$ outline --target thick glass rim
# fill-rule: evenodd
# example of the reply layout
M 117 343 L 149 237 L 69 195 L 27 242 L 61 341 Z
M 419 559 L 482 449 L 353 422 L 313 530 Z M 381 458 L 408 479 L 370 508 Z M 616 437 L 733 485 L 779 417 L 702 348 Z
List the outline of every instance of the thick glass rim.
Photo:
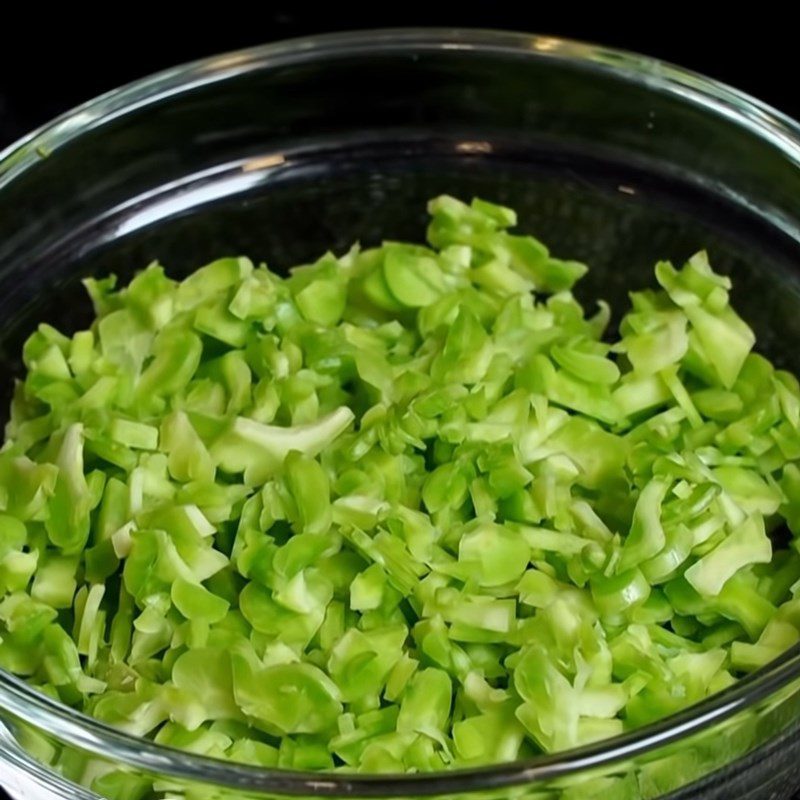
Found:
M 75 138 L 139 108 L 167 100 L 170 96 L 249 72 L 339 57 L 378 55 L 401 51 L 428 52 L 456 50 L 568 62 L 588 71 L 609 72 L 657 92 L 674 95 L 755 134 L 781 152 L 790 163 L 800 168 L 800 124 L 768 105 L 720 82 L 653 58 L 601 46 L 552 37 L 509 32 L 466 29 L 389 29 L 330 34 L 290 40 L 215 56 L 163 71 L 91 100 L 20 139 L 0 153 L 0 191 L 22 173 Z M 703 731 L 766 699 L 800 677 L 800 648 L 798 644 L 765 668 L 745 678 L 723 692 L 668 718 L 608 740 L 560 753 L 484 767 L 416 774 L 373 775 L 316 773 L 251 767 L 176 750 L 124 733 L 61 704 L 0 669 L 0 705 L 13 716 L 68 745 L 145 772 L 246 791 L 293 795 L 385 797 L 438 795 L 538 783 L 618 764 Z

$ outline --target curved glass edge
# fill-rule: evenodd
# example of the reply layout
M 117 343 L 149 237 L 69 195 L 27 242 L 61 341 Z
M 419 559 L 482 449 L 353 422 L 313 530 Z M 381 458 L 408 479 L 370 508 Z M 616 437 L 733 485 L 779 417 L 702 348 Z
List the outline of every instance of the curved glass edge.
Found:
M 710 800 L 725 800 L 741 791 L 766 797 L 771 786 L 790 780 L 800 748 L 800 680 L 794 680 L 776 693 L 739 709 L 733 717 L 715 720 L 715 725 L 614 763 L 605 763 L 515 786 L 474 780 L 462 786 L 421 774 L 413 785 L 394 776 L 373 776 L 368 785 L 354 784 L 347 779 L 338 781 L 332 791 L 326 775 L 316 774 L 312 777 L 289 775 L 284 783 L 278 783 L 279 772 L 263 771 L 257 784 L 249 780 L 249 769 L 229 766 L 230 778 L 223 786 L 215 782 L 207 771 L 191 776 L 175 776 L 167 757 L 141 771 L 119 762 L 113 746 L 101 754 L 92 754 L 62 743 L 56 736 L 43 732 L 0 711 L 0 772 L 24 775 L 25 797 L 31 800 L 54 800 L 64 798 L 125 800 L 145 796 L 214 800 L 279 800 L 287 795 L 308 798 L 322 796 L 415 797 L 432 795 L 449 800 L 581 800 L 650 800 L 654 798 L 695 796 L 695 789 Z
M 100 796 L 83 787 L 68 781 L 56 772 L 37 761 L 21 747 L 0 716 L 0 774 L 4 780 L 3 787 L 10 796 L 19 800 L 57 800 L 68 797 L 72 800 L 100 800 Z
M 521 761 L 477 768 L 420 774 L 350 775 L 275 769 L 268 770 L 197 755 L 167 747 L 129 735 L 75 711 L 40 693 L 17 678 L 0 672 L 0 708 L 33 730 L 51 736 L 61 743 L 104 760 L 111 752 L 115 760 L 143 772 L 157 772 L 177 779 L 287 794 L 312 793 L 325 796 L 427 796 L 543 783 L 622 764 L 644 754 L 681 743 L 690 736 L 707 733 L 760 703 L 770 703 L 800 677 L 800 649 L 799 645 L 788 651 L 769 667 L 743 679 L 725 691 L 697 705 L 645 727 L 614 738 L 572 750 Z
M 84 132 L 103 125 L 131 111 L 195 88 L 250 72 L 319 58 L 407 50 L 465 50 L 557 59 L 611 72 L 630 80 L 639 81 L 654 90 L 675 94 L 756 132 L 800 167 L 800 125 L 780 112 L 742 92 L 692 72 L 649 57 L 552 37 L 477 30 L 409 30 L 366 31 L 297 39 L 217 56 L 170 69 L 106 94 L 63 115 L 0 152 L 0 187 Z M 121 733 L 44 697 L 0 670 L 0 700 L 4 708 L 31 726 L 46 731 L 73 746 L 103 758 L 110 753 L 132 767 L 159 771 L 182 779 L 236 785 L 256 790 L 288 794 L 359 795 L 429 795 L 535 783 L 618 763 L 705 730 L 779 690 L 800 675 L 800 648 L 795 648 L 761 673 L 747 678 L 728 691 L 647 728 L 592 746 L 531 760 L 482 768 L 424 775 L 336 776 L 246 767 L 170 749 Z
M 209 57 L 162 71 L 99 96 L 60 116 L 0 151 L 0 189 L 17 175 L 85 131 L 107 123 L 121 115 L 176 94 L 259 69 L 274 68 L 320 58 L 413 49 L 435 51 L 460 50 L 516 54 L 522 56 L 570 61 L 583 66 L 612 72 L 630 80 L 638 80 L 651 89 L 678 95 L 757 133 L 781 150 L 792 162 L 800 166 L 800 124 L 771 106 L 729 85 L 661 60 L 627 51 L 555 37 L 506 31 L 471 29 L 405 29 L 381 29 L 321 35 L 287 40 Z

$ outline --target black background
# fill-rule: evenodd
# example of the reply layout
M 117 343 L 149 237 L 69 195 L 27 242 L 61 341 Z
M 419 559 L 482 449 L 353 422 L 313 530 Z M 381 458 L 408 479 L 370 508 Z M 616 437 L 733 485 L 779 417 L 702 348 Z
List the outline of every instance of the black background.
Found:
M 51 10 L 30 3 L 16 24 L 0 20 L 0 146 L 88 98 L 154 71 L 192 59 L 272 40 L 313 33 L 367 27 L 420 25 L 500 28 L 564 36 L 633 50 L 681 64 L 741 88 L 795 117 L 800 117 L 800 94 L 797 77 L 800 34 L 781 12 L 766 3 L 741 5 L 745 11 L 735 11 L 736 4 L 641 3 L 623 10 L 613 4 L 551 3 L 519 2 L 516 11 L 507 10 L 511 3 L 482 3 L 478 11 L 432 11 L 438 4 L 430 1 L 428 9 L 379 1 L 368 10 L 348 10 L 347 4 L 329 3 L 329 9 L 272 6 L 266 11 L 226 1 L 209 5 L 210 10 L 166 4 L 158 10 L 137 5 L 108 18 L 70 8 L 56 17 Z
M 800 37 L 778 6 L 762 4 L 641 3 L 629 9 L 617 4 L 556 3 L 545 9 L 536 3 L 496 4 L 497 10 L 484 3 L 478 11 L 434 11 L 404 3 L 401 7 L 385 2 L 369 9 L 350 10 L 346 4 L 331 3 L 328 11 L 297 4 L 288 10 L 274 4 L 266 9 L 227 2 L 202 8 L 168 3 L 156 8 L 136 7 L 87 12 L 71 5 L 58 15 L 41 5 L 16 6 L 17 20 L 4 13 L 0 29 L 0 148 L 60 113 L 96 95 L 160 69 L 208 55 L 293 36 L 357 28 L 406 26 L 479 27 L 519 30 L 568 37 L 636 51 L 677 63 L 743 89 L 790 115 L 800 118 L 800 92 L 797 78 Z

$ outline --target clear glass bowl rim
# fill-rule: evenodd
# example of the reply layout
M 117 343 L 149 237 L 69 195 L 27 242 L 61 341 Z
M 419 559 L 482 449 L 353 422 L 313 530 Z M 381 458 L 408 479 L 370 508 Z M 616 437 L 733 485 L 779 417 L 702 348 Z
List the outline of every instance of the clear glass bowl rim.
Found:
M 567 62 L 587 71 L 604 72 L 675 97 L 746 129 L 779 150 L 788 162 L 800 169 L 800 123 L 743 92 L 699 74 L 650 57 L 611 48 L 554 37 L 494 30 L 409 28 L 354 31 L 292 39 L 206 58 L 157 73 L 98 97 L 62 115 L 0 151 L 0 191 L 44 157 L 51 156 L 72 139 L 146 105 L 166 101 L 173 95 L 249 72 L 340 57 L 380 55 L 403 51 L 426 52 L 453 50 Z M 556 754 L 485 767 L 406 775 L 331 774 L 251 767 L 175 750 L 116 730 L 53 700 L 0 669 L 0 708 L 65 744 L 144 772 L 244 791 L 292 795 L 407 797 L 483 791 L 504 787 L 541 784 L 553 778 L 574 776 L 629 760 L 705 730 L 762 701 L 800 677 L 800 648 L 798 644 L 764 669 L 745 678 L 727 690 L 670 717 L 606 741 Z M 25 757 L 27 768 L 43 772 L 52 786 L 54 774 Z

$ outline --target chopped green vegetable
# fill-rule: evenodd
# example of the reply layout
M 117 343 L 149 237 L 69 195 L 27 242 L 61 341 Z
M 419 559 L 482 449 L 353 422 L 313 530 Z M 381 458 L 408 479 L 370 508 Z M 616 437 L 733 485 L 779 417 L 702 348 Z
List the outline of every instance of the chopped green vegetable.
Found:
M 589 318 L 570 290 L 587 268 L 555 257 L 533 237 L 511 233 L 515 212 L 478 199 L 468 205 L 446 195 L 430 202 L 429 246 L 393 242 L 296 267 L 284 278 L 243 258 L 221 258 L 177 282 L 154 263 L 120 289 L 114 279 L 86 281 L 97 319 L 71 338 L 44 324 L 24 344 L 25 378 L 17 388 L 0 461 L 0 665 L 82 712 L 159 743 L 262 767 L 413 772 L 490 763 L 577 746 L 621 733 L 696 703 L 799 642 L 800 532 L 800 384 L 753 352 L 754 335 L 730 305 L 731 284 L 700 253 L 679 269 L 664 261 L 654 268 L 658 289 L 635 292 L 616 336 L 607 305 Z M 88 778 L 98 791 L 128 799 L 149 796 L 148 782 L 111 770 Z

